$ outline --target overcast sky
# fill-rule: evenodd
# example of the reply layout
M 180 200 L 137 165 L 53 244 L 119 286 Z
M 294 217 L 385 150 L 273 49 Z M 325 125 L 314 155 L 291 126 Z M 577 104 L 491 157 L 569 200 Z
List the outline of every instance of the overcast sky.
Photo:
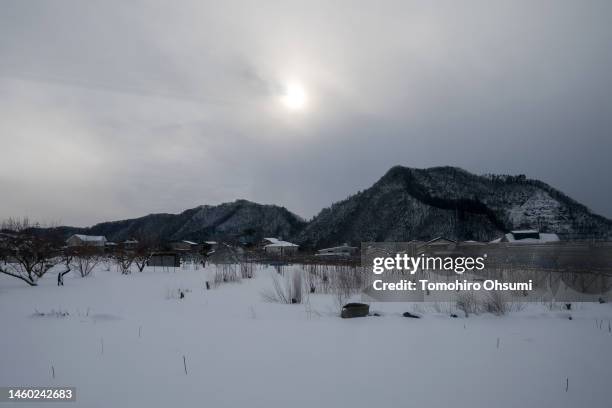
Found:
M 415 2 L 367 1 L 251 1 L 46 1 L 0 0 L 0 217 L 25 216 L 45 222 L 81 225 L 160 212 L 177 212 L 202 204 L 216 204 L 241 198 L 282 205 L 308 219 L 322 208 L 372 184 L 394 164 L 416 167 L 455 165 L 475 173 L 523 174 L 549 183 L 601 214 L 612 218 L 612 1 Z M 303 109 L 289 110 L 280 100 L 288 84 L 302 85 L 307 98 Z

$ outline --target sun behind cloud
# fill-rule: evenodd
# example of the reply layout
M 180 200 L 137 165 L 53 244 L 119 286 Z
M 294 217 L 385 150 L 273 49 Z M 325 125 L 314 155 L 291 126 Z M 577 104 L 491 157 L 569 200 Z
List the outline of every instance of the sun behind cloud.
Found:
M 294 111 L 298 111 L 302 110 L 306 107 L 307 103 L 307 94 L 305 89 L 301 83 L 297 82 L 290 82 L 285 85 L 282 93 L 280 99 L 283 106 L 289 110 Z

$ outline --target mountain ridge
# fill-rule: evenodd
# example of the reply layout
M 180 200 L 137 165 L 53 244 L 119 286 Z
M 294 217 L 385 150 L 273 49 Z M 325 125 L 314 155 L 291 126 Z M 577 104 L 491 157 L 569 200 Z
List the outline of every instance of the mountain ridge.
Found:
M 609 238 L 612 227 L 612 221 L 592 213 L 586 207 L 545 183 L 521 176 L 495 175 L 481 176 L 472 174 L 460 168 L 447 166 L 422 169 L 394 166 L 372 186 L 321 211 L 301 232 L 295 241 L 317 247 L 331 245 L 338 242 L 385 241 L 408 241 L 414 239 L 428 239 L 438 236 L 444 236 L 452 239 L 485 241 L 493 239 L 510 230 L 520 228 L 535 228 L 545 232 L 555 232 L 567 239 L 578 239 Z
M 346 242 L 354 244 L 364 241 L 405 241 L 443 236 L 453 239 L 485 241 L 493 239 L 512 229 L 531 228 L 559 234 L 563 239 L 609 239 L 612 235 L 612 221 L 590 211 L 587 207 L 540 180 L 528 179 L 523 175 L 476 175 L 457 167 L 445 166 L 420 169 L 395 165 L 370 187 L 331 205 L 307 221 L 283 207 L 269 204 L 261 204 L 242 199 L 216 205 L 201 205 L 177 214 L 159 213 L 131 219 L 99 223 L 87 228 L 61 227 L 66 234 L 75 232 L 102 235 L 116 241 L 138 236 L 154 236 L 162 240 L 213 240 L 226 239 L 253 242 L 265 236 L 277 236 L 294 241 L 305 247 L 314 248 Z

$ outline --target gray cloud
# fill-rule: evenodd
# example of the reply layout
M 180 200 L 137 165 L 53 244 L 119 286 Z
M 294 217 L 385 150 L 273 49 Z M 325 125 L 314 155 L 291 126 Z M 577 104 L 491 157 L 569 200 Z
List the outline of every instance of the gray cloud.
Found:
M 212 204 L 239 198 L 283 205 L 308 218 L 323 207 L 369 185 L 394 164 L 418 167 L 457 165 L 477 173 L 524 173 L 552 184 L 603 215 L 612 216 L 612 159 L 612 55 L 611 2 L 601 1 L 486 2 L 262 2 L 50 1 L 4 1 L 0 18 L 0 184 L 3 195 L 0 217 L 27 215 L 40 220 L 79 225 L 155 212 L 175 212 L 204 203 Z M 304 112 L 289 112 L 279 104 L 279 95 L 288 80 L 301 81 L 309 96 Z

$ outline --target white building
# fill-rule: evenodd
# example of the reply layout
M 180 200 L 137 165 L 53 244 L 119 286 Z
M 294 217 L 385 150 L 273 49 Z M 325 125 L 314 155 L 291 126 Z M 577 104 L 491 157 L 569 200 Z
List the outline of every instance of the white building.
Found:
M 104 247 L 107 241 L 107 239 L 103 236 L 94 236 L 78 234 L 74 234 L 66 240 L 67 246 L 72 247 L 85 246 Z
M 185 240 L 181 240 L 183 241 L 179 241 L 170 243 L 170 247 L 175 251 L 187 251 L 196 252 L 200 251 L 203 247 L 198 243 L 193 241 Z
M 441 255 L 447 253 L 452 253 L 457 245 L 456 241 L 443 237 L 437 237 L 426 242 L 414 241 L 414 243 L 416 246 L 416 250 L 417 254 L 421 254 L 428 253 L 432 252 Z
M 264 243 L 263 247 L 265 252 L 268 253 L 278 255 L 284 255 L 293 254 L 297 252 L 299 245 L 294 244 L 290 242 L 281 240 L 277 238 L 264 238 Z
M 139 242 L 138 240 L 132 239 L 127 239 L 129 240 L 125 240 L 122 244 L 124 248 L 129 249 L 134 249 L 138 246 Z
M 495 243 L 498 242 L 503 242 L 515 244 L 534 244 L 541 243 L 556 242 L 560 241 L 558 235 L 554 233 L 542 233 L 537 230 L 514 230 L 497 239 L 491 242 Z
M 358 249 L 357 247 L 349 246 L 346 242 L 340 246 L 327 248 L 318 250 L 316 256 L 344 257 L 350 256 L 356 253 Z

